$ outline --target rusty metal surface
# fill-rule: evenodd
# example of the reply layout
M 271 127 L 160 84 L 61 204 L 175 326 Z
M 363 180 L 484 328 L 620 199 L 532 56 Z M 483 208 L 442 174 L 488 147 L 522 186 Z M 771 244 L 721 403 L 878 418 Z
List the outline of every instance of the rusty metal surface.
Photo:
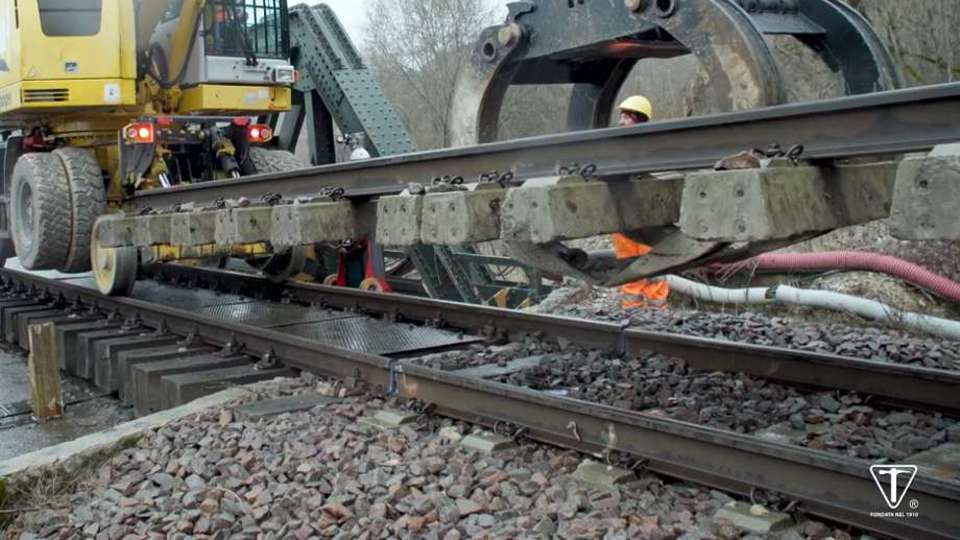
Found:
M 560 165 L 575 163 L 596 165 L 598 177 L 616 181 L 630 174 L 711 167 L 720 158 L 756 147 L 765 148 L 775 142 L 786 148 L 798 143 L 805 145 L 804 157 L 813 160 L 922 151 L 942 143 L 956 142 L 960 128 L 960 83 L 955 83 L 809 103 L 785 105 L 764 109 L 625 127 L 555 135 L 316 167 L 299 171 L 212 182 L 142 192 L 127 201 L 127 208 L 165 208 L 188 202 L 199 204 L 242 197 L 257 200 L 266 193 L 280 193 L 286 197 L 313 196 L 326 186 L 344 187 L 347 197 L 364 197 L 397 193 L 413 182 L 429 183 L 433 178 L 448 176 L 473 180 L 492 170 L 513 172 L 517 180 L 554 175 Z
M 886 508 L 869 473 L 869 462 L 809 449 L 764 441 L 750 436 L 635 413 L 415 366 L 376 355 L 359 353 L 267 329 L 213 320 L 195 313 L 131 299 L 103 297 L 93 291 L 64 282 L 49 281 L 20 272 L 2 270 L 4 279 L 45 288 L 52 294 L 62 294 L 69 301 L 97 302 L 127 318 L 137 316 L 148 326 L 164 323 L 173 333 L 197 332 L 212 344 L 222 345 L 228 341 L 242 345 L 246 353 L 256 356 L 270 352 L 288 366 L 338 378 L 355 377 L 387 393 L 432 404 L 439 413 L 484 424 L 526 428 L 521 432 L 534 439 L 594 453 L 620 453 L 642 460 L 648 470 L 743 494 L 757 488 L 775 492 L 798 502 L 797 510 L 900 538 L 948 538 L 960 536 L 960 483 L 940 480 L 921 473 L 911 487 L 911 494 L 923 510 L 917 518 L 908 520 L 874 519 L 869 514 Z M 364 298 L 392 305 L 392 312 L 401 311 L 404 298 L 359 295 L 355 293 L 349 302 L 354 309 L 364 308 Z M 505 320 L 511 312 L 460 305 L 461 311 L 484 310 L 470 314 L 469 319 Z M 419 306 L 433 308 L 435 317 L 450 313 L 428 302 Z M 539 324 L 564 324 L 559 318 L 543 317 Z M 328 297 L 338 296 L 331 288 L 317 288 Z M 622 351 L 626 346 L 621 335 L 614 335 Z

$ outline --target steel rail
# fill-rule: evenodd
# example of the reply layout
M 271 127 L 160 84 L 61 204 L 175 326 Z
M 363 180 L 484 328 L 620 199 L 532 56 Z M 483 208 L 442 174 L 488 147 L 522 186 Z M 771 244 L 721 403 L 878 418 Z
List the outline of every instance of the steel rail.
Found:
M 554 338 L 563 338 L 587 348 L 597 348 L 630 355 L 648 351 L 682 359 L 689 365 L 702 370 L 744 373 L 757 377 L 820 389 L 840 389 L 868 394 L 892 404 L 914 408 L 960 415 L 960 371 L 956 372 L 864 360 L 831 354 L 755 345 L 705 338 L 625 328 L 615 324 L 538 314 L 403 295 L 385 295 L 345 288 L 293 282 L 275 288 L 274 293 L 295 301 L 419 322 L 439 323 L 460 329 L 484 334 L 520 332 L 539 333 Z M 235 272 L 170 265 L 152 265 L 143 269 L 147 277 L 165 277 L 176 280 L 198 279 L 212 286 L 249 294 L 263 294 L 270 291 L 271 282 L 258 276 Z
M 195 313 L 127 298 L 105 297 L 91 289 L 63 281 L 50 280 L 19 271 L 5 270 L 1 272 L 10 282 L 43 290 L 54 296 L 96 304 L 126 317 L 138 317 L 148 326 L 165 325 L 173 334 L 195 333 L 216 344 L 240 343 L 249 355 L 273 354 L 288 366 L 336 378 L 354 377 L 401 397 L 433 404 L 438 413 L 490 426 L 509 424 L 526 428 L 525 434 L 533 439 L 602 455 L 617 451 L 641 459 L 647 470 L 746 495 L 759 488 L 798 501 L 800 510 L 828 519 L 899 538 L 952 538 L 960 535 L 960 484 L 924 475 L 917 476 L 909 495 L 919 503 L 920 516 L 910 519 L 874 518 L 869 514 L 887 509 L 863 461 L 809 449 L 764 441 L 750 436 L 622 410 L 416 366 L 379 356 L 348 351 L 267 329 L 209 319 Z
M 795 144 L 804 144 L 806 159 L 828 159 L 925 151 L 940 143 L 956 142 L 960 136 L 960 83 L 949 84 L 850 97 L 628 127 L 570 133 L 404 155 L 312 168 L 288 173 L 261 175 L 136 193 L 126 203 L 134 208 L 167 208 L 190 202 L 200 204 L 243 197 L 255 200 L 268 193 L 279 193 L 286 197 L 314 196 L 324 187 L 343 187 L 349 197 L 366 197 L 397 193 L 412 182 L 430 183 L 433 178 L 448 176 L 474 180 L 491 171 L 512 172 L 519 179 L 556 175 L 560 166 L 595 164 L 598 176 L 613 178 L 642 173 L 711 167 L 717 160 L 742 151 L 777 143 L 786 148 Z

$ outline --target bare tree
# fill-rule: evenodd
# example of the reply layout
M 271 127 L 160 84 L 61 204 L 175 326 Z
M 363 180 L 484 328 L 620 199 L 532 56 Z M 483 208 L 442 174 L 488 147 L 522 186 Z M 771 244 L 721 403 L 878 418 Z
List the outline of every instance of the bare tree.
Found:
M 458 72 L 469 57 L 469 50 L 482 29 L 496 22 L 496 9 L 490 0 L 375 0 L 368 11 L 365 44 L 365 54 L 382 83 L 388 98 L 397 107 L 421 148 L 445 147 L 450 143 L 446 120 L 453 98 Z
M 856 6 L 873 24 L 890 50 L 910 85 L 923 85 L 954 81 L 960 76 L 960 68 L 956 65 L 960 58 L 960 35 L 955 31 L 960 22 L 960 13 L 955 0 L 916 0 L 906 3 L 883 0 L 860 0 Z

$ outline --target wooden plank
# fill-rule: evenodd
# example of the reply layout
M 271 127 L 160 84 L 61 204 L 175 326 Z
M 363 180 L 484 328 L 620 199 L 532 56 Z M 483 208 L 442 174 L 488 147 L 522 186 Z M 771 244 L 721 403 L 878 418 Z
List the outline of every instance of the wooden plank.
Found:
M 41 419 L 59 418 L 63 416 L 64 409 L 60 376 L 60 369 L 56 347 L 55 325 L 51 322 L 38 325 L 29 325 L 29 351 L 28 367 L 31 386 L 34 418 Z

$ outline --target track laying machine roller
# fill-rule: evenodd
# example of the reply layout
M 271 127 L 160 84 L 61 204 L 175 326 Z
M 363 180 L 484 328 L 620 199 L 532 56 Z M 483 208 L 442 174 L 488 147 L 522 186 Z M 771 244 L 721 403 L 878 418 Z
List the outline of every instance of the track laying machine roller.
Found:
M 573 85 L 566 123 L 569 131 L 609 127 L 613 110 L 625 81 L 640 59 L 694 55 L 701 69 L 697 101 L 711 112 L 732 112 L 783 104 L 788 93 L 772 48 L 771 36 L 789 35 L 813 51 L 837 77 L 845 94 L 856 95 L 900 88 L 902 80 L 889 53 L 867 20 L 842 0 L 616 0 L 609 2 L 585 0 L 541 0 L 512 2 L 505 23 L 484 30 L 473 47 L 468 66 L 461 72 L 447 125 L 457 146 L 497 141 L 503 103 L 509 87 L 516 85 Z M 629 271 L 614 270 L 617 265 L 606 253 L 593 260 L 581 251 L 568 249 L 558 242 L 535 245 L 528 242 L 508 242 L 509 253 L 521 261 L 546 270 L 608 285 L 697 266 L 715 259 L 746 257 L 748 253 L 776 248 L 783 242 L 741 244 L 694 240 L 675 227 L 667 226 L 626 232 L 654 247 L 651 254 L 636 261 Z

